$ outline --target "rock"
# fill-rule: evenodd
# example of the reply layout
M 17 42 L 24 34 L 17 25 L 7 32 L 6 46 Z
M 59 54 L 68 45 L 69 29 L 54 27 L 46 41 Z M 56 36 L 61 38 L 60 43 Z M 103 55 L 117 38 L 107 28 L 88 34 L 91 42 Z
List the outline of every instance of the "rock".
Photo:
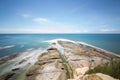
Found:
M 33 73 L 27 73 L 26 76 L 28 77 L 33 75 Z
M 52 43 L 52 45 L 56 45 L 56 43 Z
M 79 46 L 71 42 L 64 42 L 60 41 L 59 44 L 65 49 L 64 51 L 65 61 L 66 59 L 72 71 L 73 75 L 73 80 L 77 80 L 84 75 L 85 75 L 85 73 L 90 69 L 88 68 L 93 68 L 97 66 L 98 65 L 105 63 L 109 63 L 110 62 L 110 58 L 108 56 L 104 55 L 97 51 L 98 50 L 90 46 L 85 46 L 87 47 L 83 46 L 79 45 L 81 46 Z M 87 75 L 82 79 L 85 80 L 94 80 L 95 77 L 95 80 L 102 80 L 102 78 L 97 75 L 88 75 L 87 77 Z
M 16 71 L 20 69 L 21 68 L 16 68 L 12 69 L 12 71 Z
M 17 78 L 16 76 L 20 75 L 20 79 L 21 77 L 21 75 L 27 77 L 26 78 L 25 80 L 117 80 L 105 74 L 99 73 L 90 74 L 86 74 L 86 73 L 89 69 L 93 69 L 95 67 L 104 63 L 109 63 L 111 59 L 111 58 L 116 57 L 111 54 L 109 54 L 104 51 L 98 50 L 98 49 L 91 46 L 89 46 L 82 44 L 77 44 L 73 42 L 68 41 L 64 41 L 60 40 L 59 42 L 58 40 L 58 44 L 53 42 L 52 47 L 51 47 L 45 52 L 41 54 L 38 58 L 37 62 L 32 66 L 26 70 L 24 74 L 26 75 L 23 75 L 19 71 L 20 68 L 16 68 L 12 69 L 12 71 L 8 73 L 3 74 L 5 75 L 0 76 L 0 80 L 11 80 Z M 11 58 L 15 58 L 15 56 L 11 56 L 13 57 L 7 57 L 3 59 L 0 60 L 0 64 L 2 64 L 7 61 L 13 59 Z M 17 65 L 19 65 L 27 61 L 30 57 L 28 57 L 26 58 L 21 60 Z M 31 64 L 30 62 L 27 64 Z M 20 73 L 15 73 L 18 72 L 19 72 Z
M 5 75 L 0 76 L 0 80 L 9 80 L 15 73 L 10 72 L 10 73 L 5 74 Z
M 19 54 L 12 54 L 14 55 L 7 56 L 0 59 L 0 65 L 1 65 L 7 62 L 8 61 L 13 59 L 19 56 Z
M 116 79 L 108 75 L 100 73 L 97 73 L 95 74 L 102 78 L 102 80 L 118 80 L 120 79 Z
M 69 42 L 70 43 L 66 42 L 60 42 L 62 43 L 59 42 L 62 47 L 66 47 L 78 52 L 84 53 L 86 51 L 73 43 Z
M 56 48 L 50 47 L 52 48 L 48 48 L 47 50 L 56 50 Z
M 82 80 L 119 80 L 117 79 L 116 79 L 108 75 L 100 73 L 98 73 L 94 74 L 85 75 L 82 77 L 78 79 Z
M 66 71 L 63 65 L 63 63 L 58 52 L 55 48 L 50 48 L 52 49 L 48 49 L 48 52 L 44 53 L 40 56 L 39 56 L 38 60 L 35 64 L 35 65 L 32 66 L 28 71 L 26 75 L 27 79 L 26 77 L 26 80 L 67 80 Z
M 87 46 L 82 44 L 78 45 L 74 43 L 65 41 L 58 41 L 58 45 L 59 43 L 61 46 L 63 51 L 57 51 L 60 50 L 53 47 L 52 47 L 46 50 L 48 51 L 42 54 L 38 57 L 38 61 L 29 69 L 26 75 L 26 80 L 117 80 L 107 75 L 101 73 L 93 74 L 86 74 L 86 73 L 88 70 L 93 68 L 104 63 L 109 63 L 111 57 L 104 55 L 105 53 L 106 55 L 105 51 L 104 54 L 102 53 L 101 52 L 103 51 L 98 51 L 97 49 L 90 46 Z M 64 52 L 60 54 L 59 52 Z M 55 46 L 56 44 L 57 43 L 53 44 Z
M 102 80 L 102 78 L 100 76 L 93 74 L 89 75 L 87 75 L 83 76 L 80 80 Z M 106 80 L 107 80 L 107 79 L 106 78 Z
M 74 77 L 78 77 L 80 75 L 84 75 L 87 70 L 88 72 L 89 68 L 90 67 L 81 67 L 83 68 L 79 68 L 75 69 L 74 73 Z
M 27 78 L 29 76 L 31 76 L 36 73 L 37 70 L 39 69 L 40 65 L 35 65 L 31 67 L 26 74 Z
M 24 59 L 17 64 L 21 64 L 27 61 L 28 60 Z

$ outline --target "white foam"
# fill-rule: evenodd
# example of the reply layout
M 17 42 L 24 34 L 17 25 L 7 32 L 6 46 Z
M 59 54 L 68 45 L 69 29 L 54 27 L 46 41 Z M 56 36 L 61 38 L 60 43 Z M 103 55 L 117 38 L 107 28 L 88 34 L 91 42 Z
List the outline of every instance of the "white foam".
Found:
M 33 49 L 35 48 L 31 48 L 27 49 L 27 51 L 35 50 Z
M 8 63 L 12 63 L 9 65 L 12 65 L 10 69 L 9 67 L 10 70 L 16 68 L 23 68 L 27 65 L 29 64 L 29 66 L 31 66 L 37 61 L 38 57 L 42 52 L 43 50 L 40 48 L 36 49 L 30 51 L 26 51 L 19 54 L 21 55 L 13 59 L 8 61 Z M 23 61 L 21 60 L 27 60 L 22 63 L 20 65 L 19 62 Z
M 60 38 L 62 39 L 56 39 L 44 41 L 45 42 L 51 43 L 55 43 L 59 41 L 66 41 L 75 43 L 76 42 L 68 39 L 64 39 Z
M 0 65 L 1 70 L 0 71 L 1 72 L 0 75 L 1 75 L 10 71 L 13 69 L 18 68 L 22 69 L 23 68 L 26 66 L 30 67 L 31 66 L 38 60 L 38 56 L 42 54 L 41 53 L 45 52 L 47 50 L 43 50 L 41 48 L 35 49 L 28 51 L 27 49 L 25 52 L 17 53 L 20 55 L 15 58 L 6 62 L 5 64 Z M 23 61 L 24 60 L 26 61 Z M 22 61 L 24 62 L 21 62 Z M 5 66 L 5 67 L 4 68 L 4 66 Z
M 5 49 L 11 48 L 15 46 L 16 45 L 8 45 L 10 46 L 6 46 L 0 47 L 0 50 Z
M 49 40 L 44 42 L 52 43 L 56 43 L 56 45 L 51 45 L 51 47 L 54 47 L 58 49 L 58 51 L 62 54 L 60 55 L 64 55 L 64 48 L 57 42 L 60 41 L 66 41 L 73 42 L 71 40 L 65 39 L 52 39 L 54 40 Z

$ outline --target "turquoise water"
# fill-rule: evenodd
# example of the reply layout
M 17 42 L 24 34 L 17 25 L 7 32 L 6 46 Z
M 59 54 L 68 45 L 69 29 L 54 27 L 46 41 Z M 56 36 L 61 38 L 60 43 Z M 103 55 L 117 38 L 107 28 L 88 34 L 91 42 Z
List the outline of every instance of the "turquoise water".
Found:
M 44 42 L 44 41 L 56 39 L 68 39 L 76 41 L 84 42 L 90 44 L 104 49 L 109 51 L 114 52 L 118 54 L 120 54 L 120 34 L 0 34 L 0 57 L 6 56 L 12 54 L 14 54 L 26 51 L 29 49 L 36 49 L 40 48 L 44 50 L 45 49 L 50 45 L 46 42 Z

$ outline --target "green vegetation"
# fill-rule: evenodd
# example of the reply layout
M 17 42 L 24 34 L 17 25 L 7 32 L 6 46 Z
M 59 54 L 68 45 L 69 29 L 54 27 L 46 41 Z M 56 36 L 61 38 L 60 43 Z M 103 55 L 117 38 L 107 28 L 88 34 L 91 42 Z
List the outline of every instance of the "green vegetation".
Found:
M 109 75 L 115 78 L 120 79 L 120 57 L 119 59 L 117 58 L 113 59 L 111 59 L 111 62 L 107 64 L 98 65 L 98 66 L 93 69 L 90 69 L 86 74 L 99 73 L 101 73 Z
M 68 79 L 72 79 L 73 77 L 73 73 L 69 63 L 65 60 L 67 60 L 66 56 L 61 55 L 61 58 L 63 62 L 64 68 L 65 68 L 67 72 L 66 71 L 67 77 Z

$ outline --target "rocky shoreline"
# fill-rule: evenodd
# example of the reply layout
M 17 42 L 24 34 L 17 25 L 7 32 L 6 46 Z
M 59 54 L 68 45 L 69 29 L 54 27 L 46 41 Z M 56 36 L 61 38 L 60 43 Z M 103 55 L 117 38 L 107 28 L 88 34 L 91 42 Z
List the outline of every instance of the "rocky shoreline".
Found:
M 0 65 L 0 80 L 24 80 L 26 76 L 27 70 L 37 61 L 37 57 L 41 54 L 41 49 L 36 49 L 38 50 L 25 51 L 27 52 L 20 53 L 13 55 L 8 56 L 1 59 L 0 62 L 2 62 Z
M 13 55 L 2 57 L 4 58 L 0 58 L 0 65 L 1 65 L 7 62 L 8 61 L 13 59 L 19 56 L 19 54 L 13 54 Z
M 67 78 L 65 67 L 64 67 L 62 59 L 61 60 L 60 55 L 57 50 L 58 49 L 52 48 L 50 48 L 47 50 L 48 51 L 39 56 L 38 60 L 35 64 L 35 65 L 30 68 L 27 74 L 27 80 L 50 80 L 48 79 L 55 80 L 66 80 Z
M 97 66 L 102 64 L 106 64 L 110 63 L 111 59 L 116 58 L 120 59 L 120 56 L 115 54 L 112 54 L 103 50 L 98 49 L 94 47 L 90 46 L 84 44 L 71 41 L 61 40 L 51 41 L 51 46 L 44 52 L 40 55 L 35 63 L 35 64 L 28 68 L 29 67 L 26 67 L 25 72 L 23 76 L 25 77 L 21 79 L 17 79 L 13 78 L 16 74 L 14 73 L 7 73 L 1 76 L 0 75 L 0 80 L 119 80 L 107 75 L 100 73 L 90 74 L 86 74 L 86 72 L 90 69 L 92 69 Z M 19 68 L 15 68 L 11 70 L 13 71 L 12 72 L 19 70 Z M 21 64 L 25 63 L 24 62 L 24 60 L 19 63 Z
M 38 60 L 33 67 L 31 67 L 27 74 L 27 76 L 26 80 L 108 80 L 106 79 L 113 80 L 117 80 L 107 75 L 100 73 L 93 74 L 89 75 L 85 75 L 86 72 L 91 68 L 93 68 L 97 66 L 98 65 L 105 63 L 109 63 L 111 60 L 111 58 L 118 58 L 120 57 L 113 54 L 109 54 L 102 51 L 98 51 L 98 50 L 90 46 L 85 46 L 82 44 L 76 44 L 72 42 L 67 41 L 63 41 L 59 40 L 55 42 L 52 42 L 52 46 L 46 52 L 39 56 Z

